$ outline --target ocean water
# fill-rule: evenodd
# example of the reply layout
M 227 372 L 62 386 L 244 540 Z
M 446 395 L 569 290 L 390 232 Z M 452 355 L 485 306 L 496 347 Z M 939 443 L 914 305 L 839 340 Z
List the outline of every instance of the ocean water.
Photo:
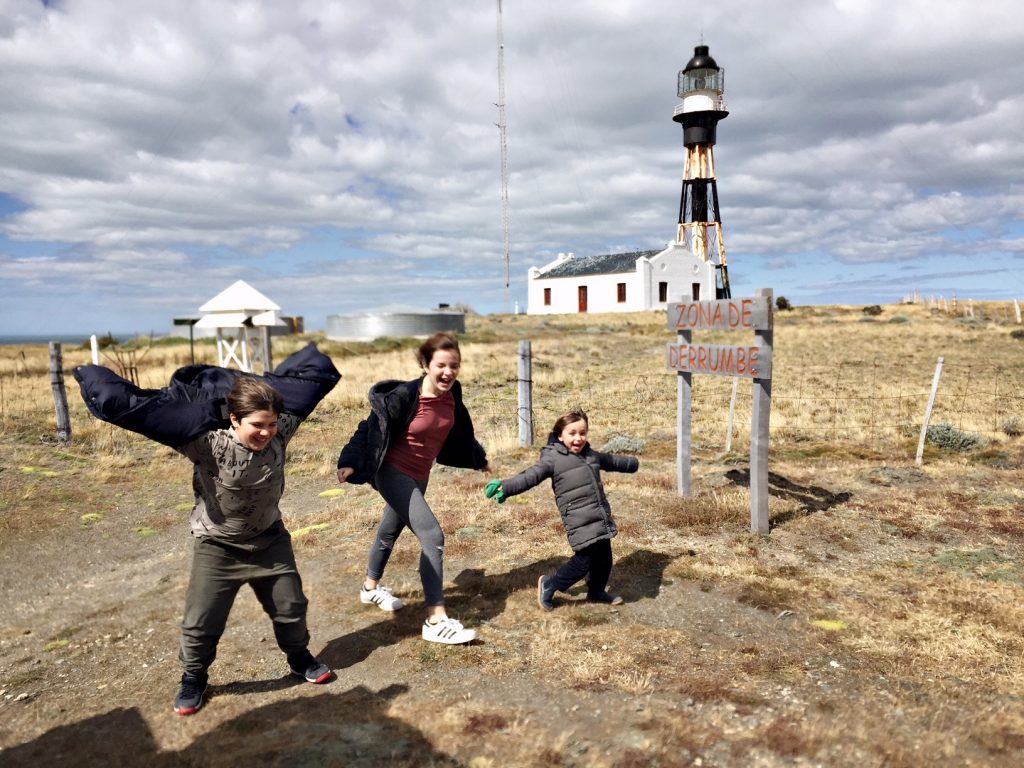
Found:
M 40 344 L 45 345 L 52 341 L 59 342 L 65 346 L 89 346 L 90 334 L 37 334 L 35 335 L 0 335 L 0 345 L 21 345 Z M 131 335 L 115 335 L 115 339 L 120 343 L 127 341 L 135 336 Z

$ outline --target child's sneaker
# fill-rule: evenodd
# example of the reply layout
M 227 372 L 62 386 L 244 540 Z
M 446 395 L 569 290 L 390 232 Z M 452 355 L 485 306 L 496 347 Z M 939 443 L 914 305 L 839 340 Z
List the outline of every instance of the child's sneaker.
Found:
M 421 635 L 424 640 L 446 644 L 461 644 L 471 642 L 476 636 L 475 630 L 467 629 L 458 621 L 449 617 L 446 617 L 435 623 L 426 620 L 422 627 Z
M 318 660 L 307 651 L 303 654 L 299 654 L 293 659 L 289 659 L 289 667 L 292 674 L 297 676 L 312 684 L 321 684 L 326 682 L 332 677 L 332 672 L 329 667 Z
M 554 607 L 553 598 L 556 591 L 554 587 L 550 585 L 549 579 L 543 575 L 538 578 L 537 597 L 538 606 L 547 611 L 552 611 Z
M 404 607 L 404 603 L 398 598 L 393 596 L 390 588 L 379 586 L 372 589 L 367 589 L 364 585 L 360 590 L 360 601 L 364 604 L 373 604 L 378 606 L 382 610 L 391 612 L 399 610 Z
M 599 593 L 587 593 L 587 601 L 592 602 L 614 605 L 621 605 L 624 601 L 620 595 L 614 595 L 607 592 L 601 592 Z
M 202 706 L 204 695 L 207 689 L 207 679 L 183 674 L 181 681 L 181 686 L 174 703 L 174 711 L 180 715 L 191 715 L 198 711 Z

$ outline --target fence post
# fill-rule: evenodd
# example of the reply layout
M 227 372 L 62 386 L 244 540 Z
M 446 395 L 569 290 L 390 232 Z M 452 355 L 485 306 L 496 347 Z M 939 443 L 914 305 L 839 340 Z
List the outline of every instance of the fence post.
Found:
M 532 346 L 530 340 L 520 340 L 518 347 L 518 407 L 519 441 L 520 447 L 531 447 L 534 442 L 534 433 L 532 399 Z
M 1022 316 L 1021 309 L 1019 301 L 1015 297 L 1014 304 L 1017 325 L 1022 323 Z
M 921 430 L 915 463 L 917 466 L 921 466 L 923 462 L 923 454 L 927 431 L 937 393 L 939 383 L 944 360 L 944 358 L 939 356 L 933 380 L 932 387 Z
M 63 377 L 61 343 L 52 341 L 49 343 L 50 363 L 50 377 L 56 413 L 57 437 L 59 443 L 66 445 L 71 443 L 72 432 L 66 391 Z
M 752 433 L 750 459 L 751 532 L 763 535 L 769 534 L 769 474 L 768 467 L 770 418 L 772 379 L 753 378 L 752 383 L 753 394 L 752 411 Z M 755 345 L 772 357 L 773 329 L 755 330 Z M 755 290 L 755 297 L 767 297 L 770 314 L 773 303 L 773 291 L 769 288 L 760 288 Z
M 93 365 L 99 365 L 100 359 L 98 340 L 96 334 L 92 334 L 90 337 L 91 359 Z
M 733 428 L 739 378 L 734 376 L 732 382 L 730 403 L 729 408 L 727 422 L 727 432 L 724 450 L 728 454 L 731 450 Z
M 684 498 L 692 497 L 691 441 L 692 441 L 691 413 L 692 401 L 692 373 L 679 371 L 677 373 L 677 455 L 676 459 L 677 475 L 677 495 Z M 683 330 L 678 332 L 678 344 L 692 344 L 692 331 Z

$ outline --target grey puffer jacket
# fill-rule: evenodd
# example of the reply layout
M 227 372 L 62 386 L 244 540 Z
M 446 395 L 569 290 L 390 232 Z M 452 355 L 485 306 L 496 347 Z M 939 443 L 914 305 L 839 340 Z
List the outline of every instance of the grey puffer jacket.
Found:
M 542 449 L 538 463 L 509 479 L 502 481 L 501 486 L 507 498 L 522 493 L 551 477 L 553 490 L 571 548 L 578 551 L 602 539 L 611 539 L 618 533 L 600 476 L 600 470 L 633 473 L 639 469 L 639 461 L 634 457 L 602 453 L 594 450 L 588 444 L 580 454 L 574 454 L 561 442 L 553 441 Z

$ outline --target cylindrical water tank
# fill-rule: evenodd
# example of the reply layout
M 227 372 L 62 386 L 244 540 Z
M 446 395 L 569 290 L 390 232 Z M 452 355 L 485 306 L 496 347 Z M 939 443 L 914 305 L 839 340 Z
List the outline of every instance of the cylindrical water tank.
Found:
M 425 337 L 440 331 L 459 333 L 465 332 L 465 313 L 456 311 L 397 311 L 393 312 L 373 312 L 345 315 L 328 315 L 326 332 L 329 339 L 340 341 L 367 341 L 384 337 Z

